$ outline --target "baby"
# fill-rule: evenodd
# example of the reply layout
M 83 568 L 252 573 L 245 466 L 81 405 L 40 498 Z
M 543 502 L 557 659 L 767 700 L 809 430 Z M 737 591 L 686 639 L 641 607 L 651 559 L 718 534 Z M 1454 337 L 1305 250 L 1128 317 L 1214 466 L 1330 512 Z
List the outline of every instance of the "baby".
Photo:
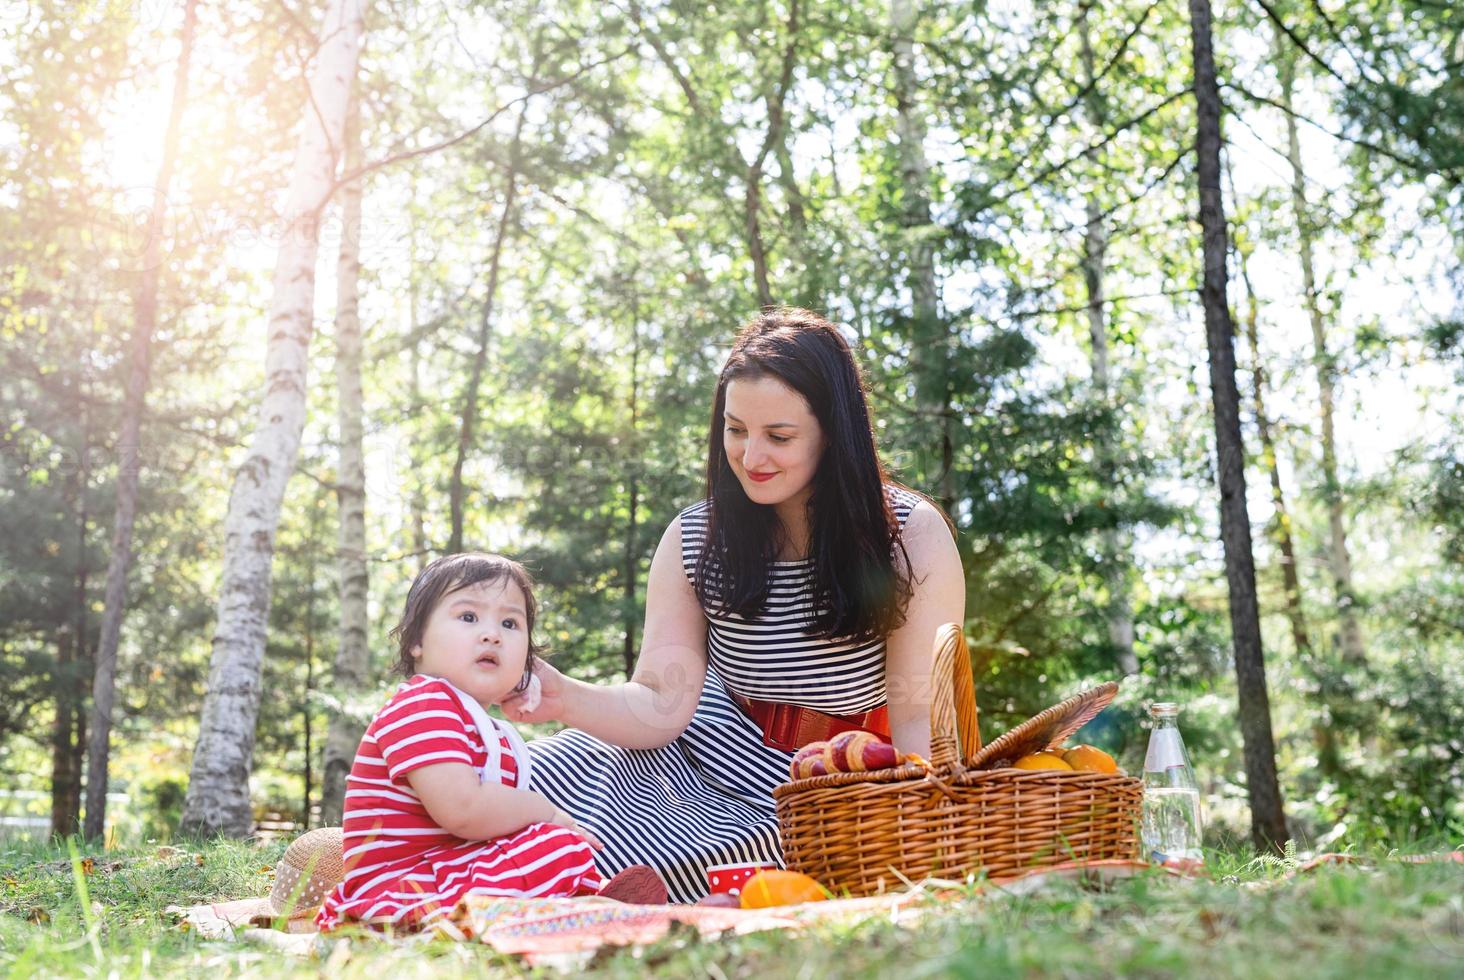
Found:
M 604 896 L 642 902 L 666 902 L 664 883 L 646 866 L 631 867 L 607 883 L 596 870 L 593 853 L 603 845 L 570 815 L 531 788 L 532 766 L 524 741 L 509 723 L 489 717 L 485 709 L 515 692 L 533 696 L 533 663 L 541 649 L 532 639 L 536 610 L 531 580 L 521 564 L 497 555 L 470 553 L 441 557 L 427 564 L 410 588 L 401 622 L 391 631 L 399 644 L 398 671 L 408 678 L 372 719 L 359 746 L 346 786 L 343 826 L 344 879 L 325 901 L 315 921 L 324 932 L 350 921 L 399 929 L 417 928 L 449 912 L 467 894 L 509 897 Z

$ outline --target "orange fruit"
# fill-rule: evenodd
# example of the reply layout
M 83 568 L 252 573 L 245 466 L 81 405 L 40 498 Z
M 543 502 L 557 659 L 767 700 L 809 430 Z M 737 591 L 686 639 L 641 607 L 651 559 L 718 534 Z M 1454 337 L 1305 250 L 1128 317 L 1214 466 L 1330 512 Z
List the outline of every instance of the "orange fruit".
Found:
M 1063 752 L 1062 757 L 1073 769 L 1078 771 L 1107 773 L 1112 774 L 1118 771 L 1115 760 L 1105 752 L 1091 745 L 1081 744 L 1072 747 Z
M 1038 752 L 1020 758 L 1011 764 L 1013 768 L 1028 770 L 1048 770 L 1071 771 L 1073 767 L 1066 762 L 1062 757 L 1052 753 L 1044 752 Z
M 753 909 L 825 900 L 829 896 L 824 888 L 812 877 L 798 872 L 775 869 L 766 869 L 757 872 L 748 879 L 742 888 L 740 901 L 742 909 Z

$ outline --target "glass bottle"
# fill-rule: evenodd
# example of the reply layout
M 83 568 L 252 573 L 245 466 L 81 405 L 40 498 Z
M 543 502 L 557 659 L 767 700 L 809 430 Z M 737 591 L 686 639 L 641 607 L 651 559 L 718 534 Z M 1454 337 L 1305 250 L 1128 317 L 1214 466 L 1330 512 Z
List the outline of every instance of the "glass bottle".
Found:
M 1140 834 L 1146 856 L 1152 863 L 1204 861 L 1201 843 L 1202 824 L 1198 785 L 1177 724 L 1179 707 L 1175 702 L 1154 703 L 1149 709 L 1153 722 L 1143 773 L 1144 793 Z

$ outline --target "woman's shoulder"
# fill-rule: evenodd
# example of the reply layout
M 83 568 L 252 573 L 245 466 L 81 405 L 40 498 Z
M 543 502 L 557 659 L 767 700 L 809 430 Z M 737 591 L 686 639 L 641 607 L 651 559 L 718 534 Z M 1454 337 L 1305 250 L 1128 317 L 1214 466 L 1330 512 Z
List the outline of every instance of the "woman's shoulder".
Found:
M 886 490 L 897 518 L 902 541 L 914 558 L 914 552 L 929 553 L 943 551 L 951 546 L 955 539 L 954 525 L 936 502 L 923 494 L 901 486 L 886 484 Z
M 677 518 L 683 531 L 690 525 L 696 527 L 704 527 L 710 510 L 710 500 L 702 499 L 684 508 L 678 513 Z
M 930 505 L 930 509 L 935 510 L 934 504 L 924 495 L 901 485 L 887 482 L 884 486 L 884 493 L 902 527 L 912 514 L 922 503 Z
M 674 532 L 677 536 L 682 567 L 689 581 L 694 578 L 694 571 L 706 542 L 710 500 L 703 499 L 683 509 L 668 528 L 667 533 L 668 540 Z
M 676 529 L 679 533 L 681 550 L 684 557 L 694 561 L 695 554 L 703 547 L 705 542 L 710 511 L 710 501 L 704 499 L 685 508 L 680 512 L 668 530 Z

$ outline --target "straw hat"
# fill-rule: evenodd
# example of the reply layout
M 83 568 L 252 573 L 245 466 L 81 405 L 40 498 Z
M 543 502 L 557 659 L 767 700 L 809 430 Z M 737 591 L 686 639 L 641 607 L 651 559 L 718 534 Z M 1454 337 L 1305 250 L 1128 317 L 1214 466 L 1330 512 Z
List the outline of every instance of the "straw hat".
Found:
M 275 882 L 268 902 L 274 914 L 293 918 L 312 916 L 343 877 L 342 852 L 342 829 L 338 827 L 324 827 L 307 832 L 291 844 L 275 867 Z

